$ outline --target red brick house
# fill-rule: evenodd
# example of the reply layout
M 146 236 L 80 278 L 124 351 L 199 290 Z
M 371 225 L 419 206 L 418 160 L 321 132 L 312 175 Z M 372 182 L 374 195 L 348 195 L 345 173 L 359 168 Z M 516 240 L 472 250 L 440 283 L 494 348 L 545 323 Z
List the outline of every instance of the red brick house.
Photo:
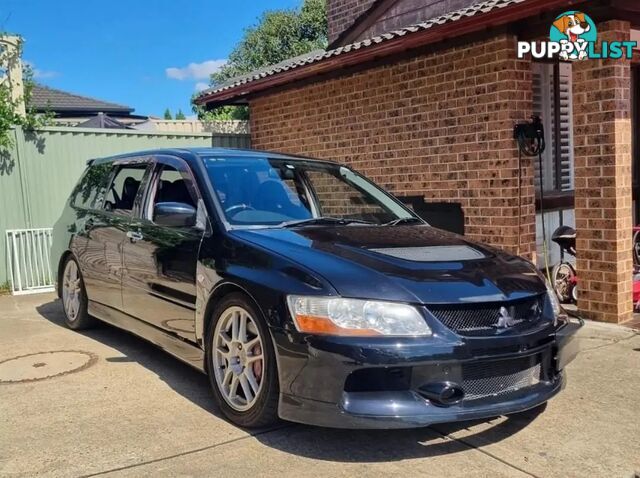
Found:
M 598 41 L 640 39 L 640 3 L 636 0 L 489 0 L 479 3 L 467 0 L 328 0 L 329 48 L 260 70 L 202 92 L 196 102 L 212 107 L 227 104 L 249 104 L 253 147 L 325 158 L 346 162 L 399 196 L 423 197 L 426 201 L 460 203 L 465 215 L 465 234 L 534 259 L 541 243 L 538 189 L 541 175 L 531 157 L 520 162 L 512 126 L 536 113 L 543 117 L 548 145 L 543 162 L 544 209 L 549 234 L 559 222 L 576 226 L 578 237 L 579 308 L 590 318 L 619 323 L 632 319 L 632 224 L 638 223 L 637 197 L 639 149 L 637 142 L 640 54 L 628 59 L 561 62 L 517 58 L 517 41 L 548 39 L 550 26 L 558 15 L 568 10 L 583 10 L 597 23 Z

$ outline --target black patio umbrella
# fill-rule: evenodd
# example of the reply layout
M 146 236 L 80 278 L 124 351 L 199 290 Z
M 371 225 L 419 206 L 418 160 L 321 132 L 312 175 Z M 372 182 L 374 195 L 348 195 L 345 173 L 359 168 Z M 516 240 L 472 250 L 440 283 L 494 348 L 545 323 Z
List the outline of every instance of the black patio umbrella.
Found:
M 134 129 L 121 122 L 103 113 L 98 113 L 97 115 L 82 123 L 76 125 L 76 127 L 83 128 L 91 128 L 114 129 Z

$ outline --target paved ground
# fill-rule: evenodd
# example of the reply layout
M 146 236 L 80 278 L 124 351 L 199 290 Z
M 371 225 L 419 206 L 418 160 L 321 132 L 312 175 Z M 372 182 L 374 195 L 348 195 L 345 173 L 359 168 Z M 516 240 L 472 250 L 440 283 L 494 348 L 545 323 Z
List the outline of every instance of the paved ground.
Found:
M 590 323 L 581 333 L 582 354 L 569 367 L 568 388 L 544 410 L 480 423 L 468 423 L 406 431 L 340 431 L 289 424 L 251 434 L 224 421 L 213 406 L 205 377 L 141 340 L 106 325 L 83 335 L 63 328 L 60 304 L 50 294 L 18 298 L 0 296 L 0 377 L 15 378 L 22 369 L 33 381 L 18 383 L 0 383 L 0 475 L 5 476 L 241 476 L 360 476 L 615 477 L 632 477 L 640 468 L 640 336 L 625 328 Z M 60 374 L 67 368 L 77 369 L 73 373 Z M 35 378 L 59 374 L 41 381 Z M 11 361 L 7 359 L 37 353 Z

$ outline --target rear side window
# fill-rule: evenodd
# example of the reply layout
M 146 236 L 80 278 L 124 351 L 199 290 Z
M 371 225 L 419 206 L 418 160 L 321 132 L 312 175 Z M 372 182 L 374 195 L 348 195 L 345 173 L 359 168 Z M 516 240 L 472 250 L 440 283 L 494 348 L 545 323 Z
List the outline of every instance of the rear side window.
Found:
M 109 211 L 118 212 L 129 213 L 133 208 L 135 200 L 145 174 L 147 168 L 147 164 L 138 165 L 124 166 L 119 168 L 106 194 L 106 198 L 104 202 L 104 209 Z
M 76 207 L 82 208 L 93 209 L 97 207 L 101 202 L 103 198 L 111 172 L 111 164 L 105 163 L 90 166 L 80 180 L 72 193 L 71 203 Z

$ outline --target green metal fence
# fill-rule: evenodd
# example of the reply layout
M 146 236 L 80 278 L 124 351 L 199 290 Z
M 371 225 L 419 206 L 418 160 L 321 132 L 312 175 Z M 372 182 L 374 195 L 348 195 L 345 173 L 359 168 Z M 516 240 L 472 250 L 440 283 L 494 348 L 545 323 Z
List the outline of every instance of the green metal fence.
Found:
M 193 133 L 150 132 L 131 130 L 88 129 L 71 127 L 47 127 L 33 132 L 26 132 L 19 128 L 14 130 L 15 145 L 11 151 L 0 151 L 0 237 L 4 238 L 7 230 L 22 229 L 49 228 L 55 223 L 70 192 L 86 165 L 88 159 L 141 150 L 168 147 L 213 146 L 236 148 L 250 148 L 250 140 L 248 135 Z M 0 244 L 0 286 L 9 279 L 6 241 L 2 240 Z

